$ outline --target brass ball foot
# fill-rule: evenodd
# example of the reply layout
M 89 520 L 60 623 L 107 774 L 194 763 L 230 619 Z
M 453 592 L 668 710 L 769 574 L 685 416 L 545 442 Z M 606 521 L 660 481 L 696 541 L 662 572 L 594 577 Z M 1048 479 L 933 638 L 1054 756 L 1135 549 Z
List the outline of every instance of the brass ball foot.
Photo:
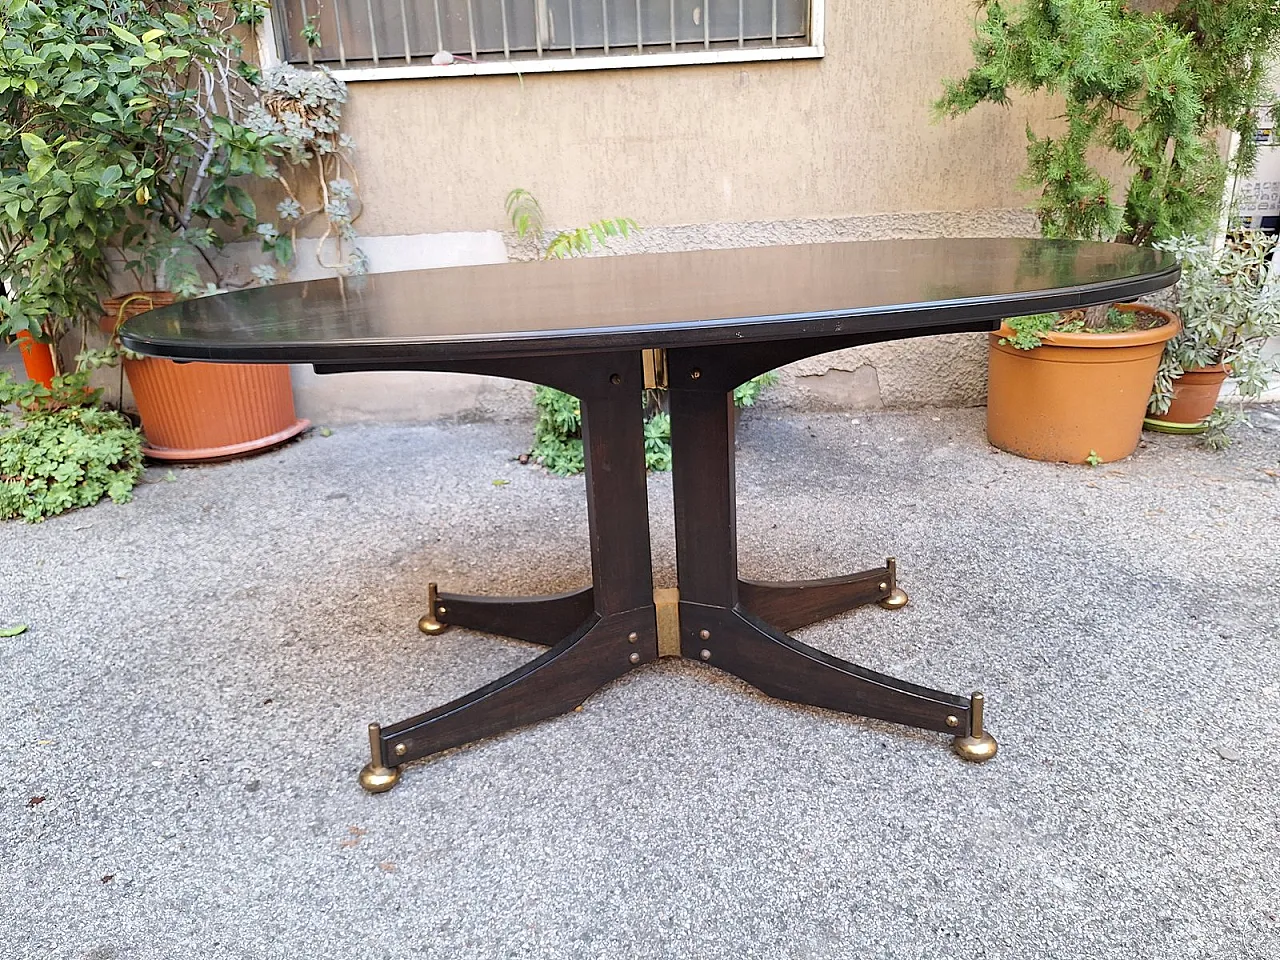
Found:
M 895 586 L 887 597 L 877 603 L 883 608 L 893 610 L 900 609 L 908 603 L 909 599 L 908 594 L 903 590 Z
M 959 736 L 954 738 L 952 744 L 953 751 L 964 760 L 975 763 L 980 763 L 988 761 L 994 758 L 998 751 L 998 744 L 994 737 L 985 731 L 981 736 Z
M 398 768 L 387 768 L 370 763 L 361 769 L 359 776 L 359 784 L 368 792 L 374 794 L 388 791 L 395 786 L 401 776 Z
M 424 634 L 430 636 L 434 636 L 444 633 L 450 626 L 437 620 L 430 614 L 426 614 L 419 619 L 418 624 L 418 629 Z

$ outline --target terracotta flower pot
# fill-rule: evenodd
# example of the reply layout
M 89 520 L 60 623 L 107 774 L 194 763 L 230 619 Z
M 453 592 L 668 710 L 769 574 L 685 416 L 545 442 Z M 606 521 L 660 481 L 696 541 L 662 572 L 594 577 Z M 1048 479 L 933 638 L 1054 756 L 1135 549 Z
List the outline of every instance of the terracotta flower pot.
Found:
M 1197 424 L 1209 416 L 1216 405 L 1222 385 L 1227 375 L 1227 369 L 1223 363 L 1211 366 L 1189 369 L 1174 381 L 1173 388 L 1174 397 L 1167 412 L 1158 416 L 1162 421 L 1183 424 Z
M 999 448 L 1030 459 L 1078 463 L 1088 462 L 1092 453 L 1103 463 L 1124 458 L 1135 450 L 1164 344 L 1179 332 L 1181 322 L 1170 312 L 1140 304 L 1118 304 L 1117 309 L 1158 315 L 1164 324 L 1148 329 L 1105 334 L 1048 332 L 1040 336 L 1044 344 L 1031 350 L 1020 350 L 998 342 L 1014 332 L 1004 325 L 989 337 L 988 440 Z
M 157 358 L 123 361 L 146 440 L 142 451 L 149 457 L 169 461 L 197 461 L 227 458 L 263 450 L 294 437 L 310 426 L 309 421 L 296 418 L 288 365 L 208 363 L 179 363 Z M 113 330 L 125 319 L 174 301 L 173 295 L 161 292 L 115 298 L 104 303 L 103 329 Z
M 56 371 L 51 345 L 35 340 L 27 330 L 18 332 L 16 339 L 28 379 L 41 383 L 46 388 L 51 387 Z

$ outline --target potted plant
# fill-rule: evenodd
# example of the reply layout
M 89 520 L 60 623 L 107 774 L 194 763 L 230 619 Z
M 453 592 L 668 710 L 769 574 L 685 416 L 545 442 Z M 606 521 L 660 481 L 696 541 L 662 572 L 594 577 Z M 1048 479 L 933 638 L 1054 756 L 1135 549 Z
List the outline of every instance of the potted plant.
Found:
M 1146 304 L 1120 304 L 1097 308 L 1015 318 L 1005 321 L 1000 330 L 989 335 L 988 438 L 996 447 L 1030 459 L 1095 464 L 1120 459 L 1134 452 L 1140 437 L 1144 411 L 1165 343 L 1179 332 L 1178 318 L 1167 311 Z
M 228 285 L 226 277 L 204 251 L 221 246 L 224 238 L 211 224 L 232 224 L 254 237 L 275 262 L 255 265 L 253 282 L 270 283 L 284 277 L 293 261 L 298 231 L 312 219 L 323 215 L 324 229 L 316 248 L 321 264 L 341 274 L 364 273 L 368 265 L 356 243 L 353 223 L 361 211 L 348 170 L 351 141 L 338 131 L 346 87 L 325 71 L 305 71 L 283 64 L 263 75 L 240 58 L 239 46 L 223 38 L 230 23 L 252 23 L 261 18 L 262 4 L 246 0 L 221 11 L 221 19 L 205 29 L 214 40 L 191 57 L 196 80 L 158 73 L 161 93 L 181 111 L 189 99 L 195 106 L 188 125 L 182 125 L 163 166 L 151 219 L 121 234 L 126 266 L 137 278 L 162 278 L 173 294 L 150 290 L 140 281 L 140 292 L 106 301 L 104 319 L 114 332 L 131 315 Z M 126 355 L 123 361 L 148 438 L 147 455 L 163 460 L 219 459 L 268 448 L 302 432 L 310 422 L 296 418 L 288 367 L 282 365 L 177 363 L 161 359 Z M 235 182 L 244 176 L 271 180 L 284 192 L 273 219 L 260 220 L 254 199 Z M 318 202 L 306 207 L 285 171 L 305 169 L 316 179 Z
M 0 44 L 0 339 L 19 342 L 30 377 L 48 387 L 61 366 L 54 346 L 71 325 L 92 315 L 106 287 L 106 247 L 150 188 L 156 173 L 128 135 L 119 136 L 117 109 L 138 93 L 137 79 L 127 60 L 109 55 L 110 18 L 89 6 L 40 1 L 7 7 L 2 22 L 5 43 Z M 163 61 L 174 55 L 153 44 L 148 53 Z
M 1159 366 L 1150 403 L 1149 427 L 1178 432 L 1207 432 L 1211 445 L 1223 445 L 1228 439 L 1224 430 L 1236 418 L 1228 414 L 1213 416 L 1223 382 L 1230 376 L 1241 399 L 1260 397 L 1278 364 L 1263 357 L 1263 347 L 1269 338 L 1280 336 L 1280 287 L 1268 281 L 1269 260 L 1278 241 L 1255 230 L 1231 235 L 1218 250 L 1193 237 L 1183 237 L 1161 245 L 1176 255 L 1183 269 L 1178 285 L 1178 307 L 1183 330 L 1168 342 Z
M 105 7 L 87 0 L 30 0 L 5 13 L 6 42 L 0 52 L 0 274 L 11 294 L 0 298 L 0 336 L 27 331 L 41 341 L 55 341 L 68 322 L 99 319 L 109 333 L 135 312 L 231 286 L 226 263 L 215 255 L 230 240 L 251 236 L 283 266 L 292 262 L 296 231 L 310 216 L 323 212 L 330 259 L 343 272 L 363 272 L 364 257 L 352 243 L 358 206 L 341 168 L 350 145 L 337 129 L 345 88 L 325 73 L 282 67 L 265 76 L 243 56 L 241 41 L 265 15 L 265 0 L 241 0 L 205 6 L 118 0 Z M 307 427 L 295 416 L 287 366 L 186 364 L 132 357 L 124 362 L 149 441 L 148 454 L 171 459 L 201 459 L 263 448 Z M 273 216 L 262 221 L 245 181 L 273 182 L 285 193 Z M 305 165 L 318 178 L 320 201 L 307 210 L 284 172 Z M 112 270 L 107 251 L 118 251 L 137 288 L 104 303 Z M 112 348 L 80 355 L 89 366 L 113 361 L 119 354 Z M 259 264 L 251 282 L 272 282 L 279 274 L 274 265 Z
M 955 117 L 985 102 L 1008 105 L 1010 91 L 1061 96 L 1064 106 L 1062 132 L 1040 135 L 1028 128 L 1028 163 L 1023 183 L 1040 190 L 1035 206 L 1044 237 L 1071 239 L 1111 239 L 1147 245 L 1185 234 L 1204 236 L 1215 228 L 1228 169 L 1249 169 L 1256 159 L 1256 116 L 1250 106 L 1261 101 L 1266 64 L 1280 48 L 1280 7 L 1251 0 L 1167 0 L 1156 5 L 1090 0 L 1030 0 L 1016 7 L 984 0 L 974 45 L 975 64 L 961 80 L 949 82 L 934 108 L 941 115 Z M 1100 462 L 1125 456 L 1137 446 L 1144 407 L 1135 397 L 1150 391 L 1163 343 L 1177 334 L 1176 324 L 1108 332 L 1105 308 L 1082 317 L 1040 318 L 1008 325 L 990 339 L 989 435 L 995 445 L 1041 459 Z M 1080 391 L 1071 393 L 1010 387 L 1003 379 L 1052 351 L 1071 362 L 1061 370 L 1080 375 Z M 1126 380 L 1122 392 L 1099 395 L 1101 389 L 1121 389 L 1119 379 L 1093 377 L 1097 364 L 1077 362 L 1082 358 L 1099 359 L 1104 341 L 1123 351 L 1145 351 L 1129 357 L 1132 372 L 1149 371 L 1145 388 Z M 1095 164 L 1105 151 L 1122 155 L 1131 174 L 1122 205 L 1112 200 L 1112 185 Z M 1123 428 L 1108 440 L 1076 416 L 1084 395 L 1113 422 L 1124 418 Z M 1007 417 L 1023 420 L 1014 432 L 1072 437 L 1069 442 L 1032 449 L 1008 438 L 1014 434 L 999 422 Z M 1231 165 L 1218 154 L 1217 138 L 1223 128 L 1239 132 L 1241 145 Z M 1049 334 L 1020 358 L 1012 352 L 1028 325 Z M 1151 314 L 1127 308 L 1121 314 Z

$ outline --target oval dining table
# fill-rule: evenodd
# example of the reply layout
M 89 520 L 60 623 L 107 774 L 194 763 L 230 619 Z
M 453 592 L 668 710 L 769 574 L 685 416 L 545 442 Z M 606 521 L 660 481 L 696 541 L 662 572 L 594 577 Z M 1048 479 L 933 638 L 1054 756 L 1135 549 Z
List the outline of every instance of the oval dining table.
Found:
M 1003 318 L 1129 300 L 1174 284 L 1179 268 L 1167 252 L 1113 243 L 1011 239 L 933 239 L 807 244 L 458 267 L 337 278 L 259 287 L 175 303 L 128 320 L 119 334 L 126 349 L 175 361 L 310 364 L 320 374 L 386 370 L 463 372 L 518 379 L 554 387 L 581 398 L 592 585 L 553 596 L 507 597 L 454 594 L 426 583 L 426 610 L 418 625 L 428 635 L 453 626 L 520 639 L 547 648 L 529 663 L 449 703 L 390 725 L 369 724 L 371 757 L 358 779 L 370 793 L 391 789 L 408 762 L 572 710 L 608 682 L 667 655 L 688 658 L 735 675 L 772 697 L 948 734 L 959 756 L 979 763 L 996 755 L 996 742 L 984 724 L 982 694 L 955 695 L 894 678 L 827 654 L 788 634 L 866 603 L 896 609 L 908 602 L 895 562 L 820 580 L 760 583 L 738 576 L 732 389 L 759 374 L 805 357 L 876 342 L 996 329 Z M 641 412 L 645 386 L 667 388 L 670 413 L 678 587 L 654 591 Z

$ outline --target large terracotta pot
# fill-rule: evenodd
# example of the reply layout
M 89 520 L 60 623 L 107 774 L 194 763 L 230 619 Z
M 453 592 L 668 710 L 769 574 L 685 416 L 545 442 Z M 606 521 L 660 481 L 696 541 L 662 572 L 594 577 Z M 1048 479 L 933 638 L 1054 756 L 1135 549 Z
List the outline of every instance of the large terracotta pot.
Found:
M 17 334 L 17 343 L 23 362 L 25 371 L 29 379 L 40 383 L 47 388 L 51 387 L 56 371 L 51 345 L 35 340 L 28 331 L 24 330 Z
M 1227 369 L 1223 363 L 1211 366 L 1189 369 L 1173 382 L 1173 399 L 1167 412 L 1157 416 L 1162 421 L 1181 424 L 1197 424 L 1209 416 L 1215 408 L 1222 385 L 1227 375 Z
M 1050 332 L 1042 335 L 1043 345 L 1027 351 L 998 343 L 1013 332 L 1006 326 L 990 335 L 987 429 L 990 442 L 1001 449 L 1035 460 L 1084 463 L 1094 456 L 1102 463 L 1122 459 L 1135 451 L 1164 343 L 1180 331 L 1180 321 L 1170 312 L 1140 304 L 1117 304 L 1118 309 L 1159 315 L 1164 324 L 1149 329 L 1107 334 Z
M 157 358 L 123 361 L 146 440 L 142 452 L 156 460 L 187 461 L 223 459 L 266 449 L 302 433 L 311 423 L 296 417 L 288 365 L 272 365 L 194 362 L 181 364 Z M 158 293 L 115 298 L 104 303 L 103 326 L 110 331 L 130 317 L 173 301 L 172 294 Z

